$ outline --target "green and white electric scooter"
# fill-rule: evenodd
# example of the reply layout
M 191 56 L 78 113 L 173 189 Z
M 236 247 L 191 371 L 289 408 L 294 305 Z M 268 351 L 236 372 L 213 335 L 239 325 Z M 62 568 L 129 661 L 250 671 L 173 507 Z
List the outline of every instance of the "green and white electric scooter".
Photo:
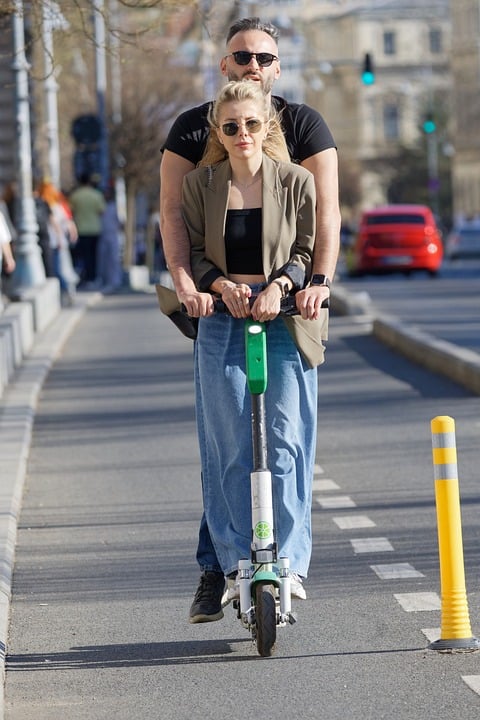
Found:
M 235 599 L 232 604 L 243 626 L 249 630 L 261 656 L 268 657 L 272 655 L 276 641 L 276 628 L 294 624 L 296 620 L 291 608 L 291 592 L 288 557 L 279 557 L 273 517 L 272 477 L 267 465 L 267 443 L 265 401 L 265 393 L 267 386 L 267 348 L 265 323 L 247 319 L 245 323 L 245 340 L 247 384 L 251 397 L 251 418 L 253 449 L 253 469 L 251 473 L 252 537 L 250 558 L 239 559 L 238 567 L 239 599 Z M 298 314 L 293 296 L 282 299 L 280 314 L 288 316 Z M 221 300 L 215 299 L 215 312 L 229 312 Z M 321 307 L 329 307 L 326 300 Z
M 238 566 L 239 600 L 234 600 L 233 605 L 243 626 L 249 630 L 261 656 L 267 657 L 272 655 L 276 640 L 277 627 L 293 624 L 296 620 L 291 610 L 291 595 L 288 557 L 279 558 L 273 518 L 272 477 L 267 465 L 266 419 L 265 412 L 265 393 L 267 386 L 267 361 L 266 328 L 264 323 L 247 320 L 245 324 L 246 369 L 247 381 L 252 403 L 251 415 L 253 447 L 253 469 L 251 473 L 252 529 L 251 557 L 240 560 Z

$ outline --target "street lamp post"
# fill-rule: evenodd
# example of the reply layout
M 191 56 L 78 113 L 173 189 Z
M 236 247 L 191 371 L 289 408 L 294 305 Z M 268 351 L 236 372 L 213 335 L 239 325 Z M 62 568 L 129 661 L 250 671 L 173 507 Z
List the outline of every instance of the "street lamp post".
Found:
M 109 176 L 108 141 L 107 135 L 106 110 L 107 75 L 106 64 L 106 38 L 104 14 L 104 4 L 103 0 L 93 0 L 94 16 L 95 56 L 96 78 L 97 106 L 97 113 L 99 118 L 101 129 L 101 134 L 99 146 L 100 152 L 100 189 L 105 190 L 108 184 Z
M 24 8 L 22 0 L 15 0 L 14 5 L 15 10 L 12 21 L 14 50 L 13 70 L 15 74 L 17 141 L 18 194 L 19 208 L 18 219 L 18 235 L 15 245 L 16 267 L 11 280 L 10 295 L 19 296 L 23 290 L 44 284 L 46 279 L 37 235 L 38 227 L 36 219 L 35 204 L 32 191 L 32 170 L 29 94 L 28 81 L 28 64 L 25 53 Z
M 42 4 L 42 32 L 44 55 L 45 89 L 46 123 L 48 148 L 47 163 L 49 177 L 56 188 L 60 188 L 61 184 L 58 113 L 57 95 L 58 91 L 58 84 L 55 77 L 54 58 L 53 30 L 68 30 L 69 24 L 63 16 L 57 3 L 51 0 Z

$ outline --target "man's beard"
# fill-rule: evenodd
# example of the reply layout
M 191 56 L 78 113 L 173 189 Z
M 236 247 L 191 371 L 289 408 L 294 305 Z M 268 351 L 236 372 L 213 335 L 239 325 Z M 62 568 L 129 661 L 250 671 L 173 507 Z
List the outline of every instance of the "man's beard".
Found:
M 274 80 L 273 78 L 265 78 L 261 75 L 253 72 L 247 72 L 241 76 L 236 74 L 232 70 L 228 74 L 228 81 L 236 81 L 251 80 L 255 79 L 260 82 L 264 93 L 266 95 L 271 92 L 273 86 Z

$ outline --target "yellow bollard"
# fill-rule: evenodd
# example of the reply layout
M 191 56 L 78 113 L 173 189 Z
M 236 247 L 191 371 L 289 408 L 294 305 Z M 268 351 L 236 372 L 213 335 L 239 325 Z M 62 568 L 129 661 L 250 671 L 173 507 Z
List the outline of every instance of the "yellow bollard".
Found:
M 439 548 L 441 588 L 441 632 L 440 639 L 430 644 L 430 649 L 441 651 L 468 651 L 480 649 L 480 642 L 472 636 L 466 592 L 460 506 L 454 419 L 447 416 L 438 416 L 431 421 L 432 441 Z

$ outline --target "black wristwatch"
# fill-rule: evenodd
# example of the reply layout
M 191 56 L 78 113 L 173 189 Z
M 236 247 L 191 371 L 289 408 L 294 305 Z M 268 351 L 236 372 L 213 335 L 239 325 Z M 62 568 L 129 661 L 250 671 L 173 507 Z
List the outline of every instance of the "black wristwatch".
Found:
M 310 284 L 310 285 L 319 286 L 325 286 L 330 289 L 330 281 L 328 277 L 326 275 L 322 274 L 314 274 L 311 279 Z

